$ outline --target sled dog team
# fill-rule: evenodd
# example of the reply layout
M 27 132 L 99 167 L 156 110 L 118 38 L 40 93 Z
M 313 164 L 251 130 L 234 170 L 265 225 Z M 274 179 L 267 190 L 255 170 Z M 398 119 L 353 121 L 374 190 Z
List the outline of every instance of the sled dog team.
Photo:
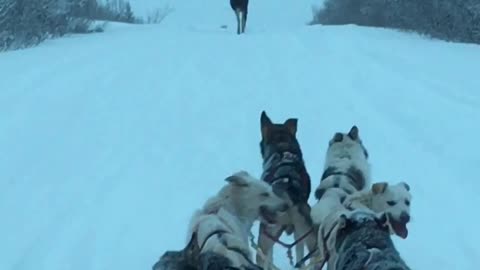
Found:
M 408 235 L 407 225 L 410 220 L 410 209 L 411 197 L 409 184 L 402 182 L 392 184 L 385 182 L 371 183 L 368 152 L 361 140 L 358 127 L 354 126 L 346 133 L 336 132 L 329 141 L 321 180 L 314 191 L 316 203 L 310 207 L 308 201 L 311 191 L 311 180 L 305 166 L 300 145 L 297 139 L 297 119 L 291 118 L 282 123 L 273 123 L 264 110 L 260 116 L 261 135 L 260 150 L 263 161 L 263 173 L 260 180 L 243 170 L 226 177 L 224 186 L 192 215 L 186 239 L 186 248 L 181 251 L 167 251 L 153 267 L 154 270 L 193 269 L 278 269 L 274 263 L 272 253 L 274 244 L 280 245 L 289 250 L 295 248 L 295 267 L 305 269 L 322 269 L 325 264 L 329 270 L 386 269 L 380 265 L 387 259 L 396 263 L 396 268 L 389 269 L 409 270 L 392 244 L 391 235 L 405 239 Z M 253 237 L 251 230 L 255 221 L 260 222 L 257 242 Z M 294 242 L 285 244 L 279 239 L 283 234 L 293 235 Z M 257 251 L 253 257 L 251 246 Z

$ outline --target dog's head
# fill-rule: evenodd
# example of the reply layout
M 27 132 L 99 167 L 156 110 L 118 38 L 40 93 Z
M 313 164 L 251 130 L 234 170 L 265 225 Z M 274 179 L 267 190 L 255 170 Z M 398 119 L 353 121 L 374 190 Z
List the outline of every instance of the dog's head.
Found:
M 265 182 L 255 178 L 245 171 L 240 171 L 230 176 L 225 179 L 231 187 L 230 193 L 229 195 L 236 205 L 235 204 L 236 209 L 246 216 L 254 216 L 255 219 L 259 218 L 262 223 L 269 224 L 273 224 L 277 223 L 279 216 L 284 214 L 290 207 L 288 203 L 273 191 L 272 187 Z
M 262 138 L 260 144 L 261 154 L 264 159 L 268 158 L 274 152 L 298 150 L 300 148 L 296 136 L 298 119 L 294 118 L 289 118 L 282 124 L 277 123 L 273 123 L 267 115 L 265 111 L 262 111 L 260 119 L 261 125 L 261 132 Z
M 366 160 L 369 157 L 368 152 L 363 144 L 359 134 L 359 128 L 355 125 L 353 125 L 348 133 L 336 132 L 329 142 L 329 152 L 333 152 L 339 155 L 351 155 L 357 152 L 361 153 Z
M 404 239 L 408 237 L 408 232 L 407 225 L 410 220 L 410 205 L 412 197 L 410 193 L 410 186 L 404 182 L 400 182 L 394 185 L 391 185 L 386 182 L 380 182 L 372 185 L 371 191 L 372 193 L 372 209 L 376 212 L 383 212 L 386 214 L 391 232 Z
M 337 220 L 335 236 L 335 244 L 332 249 L 338 252 L 338 249 L 342 243 L 350 234 L 351 237 L 353 232 L 357 232 L 366 228 L 370 228 L 374 229 L 375 233 L 383 231 L 388 233 L 388 228 L 386 225 L 387 219 L 385 213 L 378 214 L 370 209 L 366 208 L 364 209 L 358 209 L 341 211 L 337 212 L 338 217 Z M 371 240 L 364 237 L 369 235 L 355 233 L 355 238 L 360 241 L 365 240 Z

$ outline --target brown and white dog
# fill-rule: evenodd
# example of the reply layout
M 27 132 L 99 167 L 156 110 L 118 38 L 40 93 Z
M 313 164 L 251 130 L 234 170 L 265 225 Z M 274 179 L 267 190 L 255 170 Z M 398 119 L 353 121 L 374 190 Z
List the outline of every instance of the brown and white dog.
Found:
M 260 148 L 263 160 L 263 173 L 261 179 L 272 186 L 274 191 L 285 195 L 283 198 L 289 202 L 290 207 L 285 216 L 280 218 L 278 223 L 273 226 L 260 225 L 258 244 L 260 248 L 267 258 L 266 262 L 262 256 L 257 255 L 257 264 L 264 267 L 264 269 L 269 269 L 269 265 L 272 261 L 272 252 L 274 244 L 285 231 L 289 236 L 293 233 L 295 241 L 296 261 L 300 261 L 304 256 L 304 251 L 305 243 L 309 251 L 315 250 L 316 244 L 316 235 L 312 231 L 313 226 L 310 216 L 310 208 L 308 201 L 311 191 L 310 177 L 305 166 L 300 146 L 296 136 L 298 119 L 294 118 L 287 119 L 283 124 L 279 123 L 273 123 L 267 115 L 265 111 L 263 111 L 260 118 L 261 132 L 262 138 L 260 144 Z

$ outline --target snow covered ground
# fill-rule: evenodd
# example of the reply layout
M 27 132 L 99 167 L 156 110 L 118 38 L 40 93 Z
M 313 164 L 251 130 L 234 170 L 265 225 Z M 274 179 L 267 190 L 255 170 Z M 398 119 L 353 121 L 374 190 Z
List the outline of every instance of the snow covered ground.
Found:
M 397 247 L 412 269 L 446 269 L 476 270 L 480 264 L 478 206 L 480 202 L 476 190 L 480 185 L 476 170 L 480 163 L 477 146 L 480 117 L 480 46 L 435 41 L 395 31 L 348 26 L 326 27 L 304 25 L 311 17 L 311 3 L 287 0 L 252 1 L 246 35 L 236 36 L 233 16 L 227 1 L 211 0 L 208 6 L 202 1 L 176 0 L 172 5 L 175 10 L 161 25 L 111 25 L 105 33 L 73 36 L 46 42 L 35 48 L 0 54 L 0 240 L 0 270 L 65 270 L 148 269 L 164 251 L 183 248 L 188 220 L 193 211 L 224 184 L 223 178 L 242 168 L 259 176 L 261 171 L 259 116 L 264 108 L 274 121 L 283 121 L 288 117 L 299 117 L 299 138 L 314 186 L 318 185 L 328 141 L 335 131 L 346 131 L 355 123 L 371 156 L 374 181 L 408 181 L 413 189 L 412 219 L 408 240 L 394 239 Z M 279 246 L 275 248 L 276 263 L 288 270 L 286 251 Z M 148 3 L 136 0 L 137 9 L 147 9 Z

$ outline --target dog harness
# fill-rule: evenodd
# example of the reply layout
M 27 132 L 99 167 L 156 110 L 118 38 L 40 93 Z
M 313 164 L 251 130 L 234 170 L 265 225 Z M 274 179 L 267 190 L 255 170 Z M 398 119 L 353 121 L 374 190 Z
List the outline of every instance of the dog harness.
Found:
M 261 153 L 264 158 L 263 165 L 263 171 L 261 179 L 271 185 L 274 192 L 277 190 L 286 192 L 294 205 L 304 204 L 308 205 L 308 201 L 311 191 L 311 182 L 310 177 L 305 167 L 300 148 L 298 143 L 278 145 L 261 146 Z M 286 227 L 284 225 L 277 235 L 271 235 L 267 230 L 263 229 L 262 233 L 271 240 L 279 244 L 288 249 L 287 255 L 293 267 L 293 258 L 291 249 L 304 239 L 315 230 L 313 227 L 302 236 L 290 244 L 285 243 L 279 239 Z M 310 218 L 309 214 L 304 218 Z
M 272 186 L 278 185 L 276 184 L 284 185 L 294 204 L 301 202 L 307 202 L 311 191 L 311 184 L 310 177 L 304 165 L 303 161 L 299 155 L 289 151 L 277 152 L 271 154 L 269 158 L 265 160 L 263 167 L 265 168 L 261 178 Z
M 321 245 L 323 246 L 323 250 L 325 253 L 323 258 L 317 257 L 316 259 L 311 257 L 318 251 L 318 247 L 308 253 L 308 254 L 295 264 L 294 268 L 301 268 L 301 265 L 309 259 L 311 259 L 310 263 L 301 269 L 309 269 L 315 265 L 315 269 L 322 269 L 325 264 L 330 258 L 330 252 L 327 243 L 331 241 L 331 237 L 337 237 L 333 233 L 336 228 L 337 228 L 339 224 L 338 219 L 327 232 L 325 232 L 325 227 L 320 226 L 319 234 L 321 235 L 322 241 Z
M 217 216 L 229 230 L 222 229 L 218 229 L 213 231 L 209 234 L 207 236 L 200 246 L 199 251 L 200 254 L 207 242 L 211 237 L 218 236 L 220 240 L 223 244 L 226 249 L 230 250 L 239 254 L 249 263 L 252 268 L 250 269 L 256 269 L 256 265 L 250 258 L 248 253 L 247 253 L 243 250 L 239 248 L 233 247 L 228 246 L 228 243 L 222 239 L 221 238 L 223 234 L 228 234 L 228 233 L 232 234 L 233 229 L 229 226 L 228 225 L 227 221 L 221 216 Z M 208 215 L 214 215 L 218 214 L 219 209 L 215 209 L 206 213 Z M 230 267 L 225 268 L 228 269 L 236 269 L 238 268 Z
M 328 170 L 325 170 L 322 176 L 321 181 L 331 176 L 336 175 L 340 175 L 345 176 L 351 181 L 349 181 L 351 185 L 355 187 L 357 190 L 361 190 L 363 188 L 358 185 L 359 182 L 362 182 L 360 178 L 359 180 L 354 174 L 347 172 L 335 170 L 333 170 L 329 168 L 326 169 Z M 347 193 L 349 192 L 347 191 L 346 191 Z

